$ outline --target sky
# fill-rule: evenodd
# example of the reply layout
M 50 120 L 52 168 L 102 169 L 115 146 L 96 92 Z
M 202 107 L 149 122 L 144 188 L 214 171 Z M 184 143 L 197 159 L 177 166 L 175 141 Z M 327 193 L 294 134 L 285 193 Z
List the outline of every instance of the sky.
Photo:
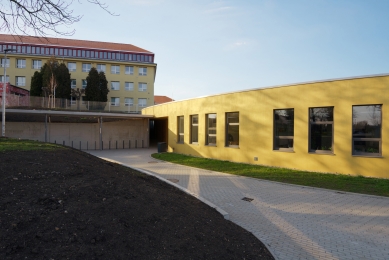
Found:
M 154 95 L 165 95 L 177 100 L 234 91 L 318 80 L 389 73 L 389 1 L 385 0 L 238 0 L 225 1 L 221 0 L 112 0 L 107 2 L 109 11 L 118 15 L 111 15 L 100 8 L 85 1 L 73 1 L 74 14 L 83 15 L 82 20 L 68 28 L 77 30 L 68 38 L 133 44 L 154 53 L 157 70 Z

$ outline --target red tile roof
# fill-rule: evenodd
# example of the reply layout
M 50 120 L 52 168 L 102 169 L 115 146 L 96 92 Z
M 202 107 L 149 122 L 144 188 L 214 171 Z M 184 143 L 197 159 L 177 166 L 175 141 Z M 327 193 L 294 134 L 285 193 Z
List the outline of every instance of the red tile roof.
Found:
M 156 96 L 155 94 L 154 99 L 154 104 L 160 104 L 169 102 L 174 101 L 176 101 L 166 96 Z
M 29 44 L 46 45 L 51 46 L 76 47 L 83 48 L 100 49 L 120 51 L 125 51 L 143 53 L 154 54 L 151 52 L 146 50 L 130 44 L 116 43 L 104 42 L 81 40 L 68 39 L 60 38 L 40 37 L 26 36 L 21 36 L 5 34 L 0 34 L 0 42 L 15 43 Z

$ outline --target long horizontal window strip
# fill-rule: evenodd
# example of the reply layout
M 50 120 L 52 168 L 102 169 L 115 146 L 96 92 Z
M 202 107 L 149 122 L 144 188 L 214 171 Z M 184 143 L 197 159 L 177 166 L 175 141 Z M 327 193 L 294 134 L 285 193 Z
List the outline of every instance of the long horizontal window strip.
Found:
M 47 56 L 70 57 L 81 58 L 96 59 L 100 59 L 122 61 L 138 62 L 147 63 L 154 63 L 154 55 L 144 54 L 139 54 L 124 52 L 100 50 L 91 50 L 78 48 L 62 47 L 39 46 L 33 45 L 24 45 L 12 44 L 0 43 L 0 52 L 6 49 L 15 49 L 15 54 L 23 54 L 34 55 Z

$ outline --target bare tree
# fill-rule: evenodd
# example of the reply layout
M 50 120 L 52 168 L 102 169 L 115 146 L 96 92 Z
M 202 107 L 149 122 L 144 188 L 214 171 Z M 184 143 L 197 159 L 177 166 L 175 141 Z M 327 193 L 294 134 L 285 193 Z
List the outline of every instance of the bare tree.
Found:
M 69 36 L 74 34 L 75 30 L 65 31 L 61 30 L 63 25 L 68 26 L 80 21 L 82 16 L 73 14 L 73 10 L 71 7 L 73 0 L 0 0 L 0 30 L 9 32 L 9 33 L 18 35 L 21 34 L 46 37 L 52 34 L 56 35 Z M 107 5 L 99 0 L 85 0 L 89 3 L 97 5 L 112 15 L 117 15 L 110 12 Z

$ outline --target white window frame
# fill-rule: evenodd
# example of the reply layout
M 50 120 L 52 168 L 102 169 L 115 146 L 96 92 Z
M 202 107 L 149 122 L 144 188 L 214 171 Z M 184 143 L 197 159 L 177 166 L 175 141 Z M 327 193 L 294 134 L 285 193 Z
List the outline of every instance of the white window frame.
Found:
M 10 66 L 10 59 L 8 58 L 5 60 L 3 57 L 1 60 L 1 67 L 4 67 L 4 59 L 5 61 L 5 67 L 9 68 Z
M 133 98 L 125 97 L 125 106 L 133 106 L 134 99 Z
M 82 79 L 82 89 L 86 89 L 87 84 L 87 80 L 86 79 Z
M 106 70 L 106 65 L 104 64 L 97 64 L 97 71 L 100 72 L 104 72 L 105 74 Z
M 82 66 L 82 72 L 89 72 L 91 68 L 91 63 L 83 63 Z
M 111 97 L 111 103 L 110 101 L 111 105 L 112 106 L 118 106 L 116 107 L 120 106 L 120 97 Z
M 147 67 L 139 67 L 138 72 L 140 76 L 147 76 Z
M 111 90 L 117 91 L 120 90 L 120 82 L 118 81 L 111 81 Z M 117 89 L 116 86 L 116 82 L 117 84 Z
M 147 83 L 139 82 L 138 85 L 138 91 L 141 92 L 146 92 L 147 90 Z
M 26 68 L 26 59 L 17 59 L 16 66 L 18 68 Z
M 16 76 L 15 78 L 16 86 L 25 86 L 26 84 L 26 77 L 22 76 Z
M 75 62 L 68 62 L 68 68 L 69 72 L 73 72 L 76 71 L 77 67 Z M 74 68 L 73 66 L 74 64 Z
M 4 77 L 4 75 L 1 75 L 0 78 L 0 83 L 3 83 Z M 6 78 L 6 83 L 9 83 L 9 75 L 7 75 Z
M 125 66 L 125 74 L 129 75 L 133 75 L 134 73 L 134 67 L 132 66 Z
M 138 98 L 138 106 L 141 107 L 146 107 L 147 105 L 147 99 L 145 98 Z M 145 102 L 145 104 L 141 104 L 141 102 L 139 102 L 144 100 Z
M 77 79 L 71 79 L 71 88 L 74 89 L 77 87 L 76 80 Z
M 132 82 L 125 82 L 125 90 L 128 91 L 133 91 L 134 89 L 134 83 Z
M 32 64 L 33 69 L 37 69 L 37 70 L 41 69 L 42 65 L 42 61 L 40 60 L 34 60 L 33 59 Z M 40 64 L 35 64 L 38 63 Z
M 111 74 L 120 74 L 120 66 L 118 65 L 111 65 Z

